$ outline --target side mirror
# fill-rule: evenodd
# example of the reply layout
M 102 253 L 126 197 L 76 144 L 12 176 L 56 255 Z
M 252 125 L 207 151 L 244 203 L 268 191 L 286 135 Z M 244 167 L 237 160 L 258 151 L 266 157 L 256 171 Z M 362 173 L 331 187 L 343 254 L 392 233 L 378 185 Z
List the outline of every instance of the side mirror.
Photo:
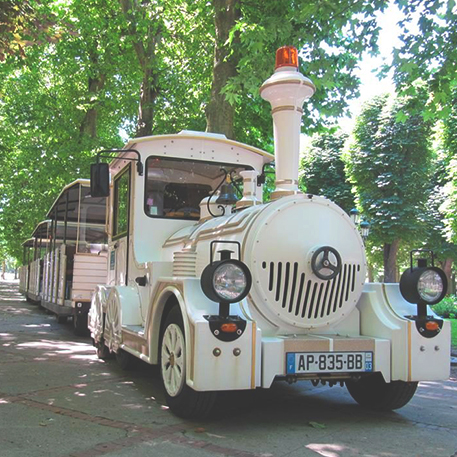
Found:
M 110 192 L 109 187 L 109 165 L 106 163 L 97 163 L 91 164 L 90 175 L 90 193 L 92 197 L 108 197 Z

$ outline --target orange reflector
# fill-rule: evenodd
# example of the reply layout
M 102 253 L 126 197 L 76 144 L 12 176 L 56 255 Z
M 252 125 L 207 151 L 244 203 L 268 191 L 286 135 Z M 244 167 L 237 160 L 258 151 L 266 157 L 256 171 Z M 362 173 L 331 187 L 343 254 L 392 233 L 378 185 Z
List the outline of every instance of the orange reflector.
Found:
M 298 52 L 296 48 L 292 46 L 286 46 L 279 48 L 276 52 L 276 62 L 275 69 L 285 66 L 292 66 L 298 68 Z
M 427 330 L 431 331 L 435 331 L 439 329 L 439 324 L 437 322 L 433 321 L 428 321 L 430 322 L 426 322 L 425 327 Z
M 220 330 L 223 332 L 228 333 L 232 333 L 236 332 L 238 328 L 236 323 L 225 323 L 221 325 Z

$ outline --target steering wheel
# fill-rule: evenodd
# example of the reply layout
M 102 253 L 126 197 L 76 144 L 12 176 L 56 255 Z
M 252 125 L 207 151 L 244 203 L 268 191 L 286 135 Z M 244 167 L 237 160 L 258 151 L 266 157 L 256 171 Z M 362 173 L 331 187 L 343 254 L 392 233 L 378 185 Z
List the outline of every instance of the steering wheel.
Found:
M 337 250 L 329 246 L 322 246 L 315 251 L 312 257 L 311 262 L 311 267 L 313 272 L 319 279 L 326 280 L 330 280 L 336 277 L 340 273 L 342 266 L 342 262 L 341 257 Z

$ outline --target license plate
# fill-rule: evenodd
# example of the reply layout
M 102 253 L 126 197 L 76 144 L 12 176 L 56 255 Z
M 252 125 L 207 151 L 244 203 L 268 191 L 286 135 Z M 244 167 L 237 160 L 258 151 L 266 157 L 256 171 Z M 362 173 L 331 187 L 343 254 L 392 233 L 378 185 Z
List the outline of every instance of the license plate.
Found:
M 369 372 L 373 371 L 373 352 L 344 352 L 320 353 L 314 352 L 312 353 L 287 353 L 287 374 L 318 373 L 349 372 Z

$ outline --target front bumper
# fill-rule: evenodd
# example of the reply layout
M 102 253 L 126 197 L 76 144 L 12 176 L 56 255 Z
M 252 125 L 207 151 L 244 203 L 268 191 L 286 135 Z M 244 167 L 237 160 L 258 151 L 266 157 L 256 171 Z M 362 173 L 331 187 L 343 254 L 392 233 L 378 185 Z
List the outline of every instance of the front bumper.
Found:
M 287 354 L 296 353 L 331 353 L 354 352 L 369 352 L 373 354 L 373 371 L 381 372 L 386 380 L 390 382 L 390 341 L 382 339 L 361 337 L 344 337 L 337 335 L 299 335 L 291 337 L 275 337 L 262 339 L 262 366 L 261 387 L 268 388 L 276 377 L 287 377 L 297 379 L 346 379 L 358 374 L 357 372 L 336 372 L 304 373 L 293 375 L 287 374 L 286 360 Z

